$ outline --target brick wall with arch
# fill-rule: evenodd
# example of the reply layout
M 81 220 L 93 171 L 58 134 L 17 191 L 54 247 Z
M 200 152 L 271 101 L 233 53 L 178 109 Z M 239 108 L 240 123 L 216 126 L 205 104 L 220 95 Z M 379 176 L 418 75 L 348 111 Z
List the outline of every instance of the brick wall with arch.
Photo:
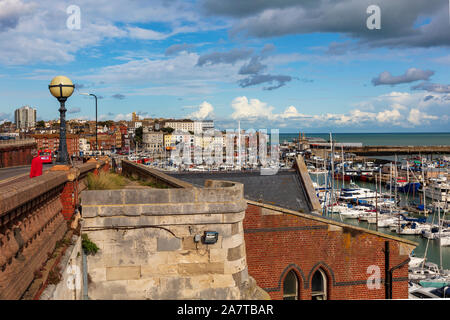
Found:
M 389 270 L 409 259 L 409 254 L 415 246 L 413 242 L 328 220 L 318 216 L 314 216 L 256 202 L 249 201 L 244 222 L 244 232 L 249 273 L 256 280 L 258 285 L 269 293 L 272 299 L 283 299 L 284 280 L 290 271 L 294 271 L 298 281 L 298 294 L 300 300 L 309 300 L 313 299 L 312 280 L 315 272 L 320 269 L 326 277 L 326 299 L 336 300 L 367 299 L 385 299 L 385 242 L 388 241 L 390 249 Z M 408 299 L 408 268 L 407 263 L 393 272 L 392 291 L 392 299 Z M 367 281 L 371 275 L 367 270 L 370 265 L 378 266 L 380 273 L 380 286 L 375 289 L 369 289 Z

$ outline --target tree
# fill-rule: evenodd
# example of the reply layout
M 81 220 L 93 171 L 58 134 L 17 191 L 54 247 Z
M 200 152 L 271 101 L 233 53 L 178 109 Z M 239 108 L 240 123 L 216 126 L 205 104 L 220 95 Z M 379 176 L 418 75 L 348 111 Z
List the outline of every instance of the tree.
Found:
M 42 121 L 39 121 L 36 123 L 36 127 L 39 128 L 44 128 L 45 126 L 45 121 L 41 120 Z
M 173 128 L 169 127 L 163 127 L 162 129 L 161 127 L 161 131 L 165 132 L 169 134 L 171 134 L 174 130 Z
M 134 139 L 136 143 L 141 144 L 143 140 L 143 127 L 139 127 L 135 129 L 135 132 Z

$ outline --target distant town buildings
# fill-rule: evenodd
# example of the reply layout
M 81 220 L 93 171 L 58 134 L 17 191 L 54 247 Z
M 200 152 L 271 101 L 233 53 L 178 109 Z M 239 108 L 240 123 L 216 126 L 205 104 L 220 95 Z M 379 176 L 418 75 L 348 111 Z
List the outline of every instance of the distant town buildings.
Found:
M 24 107 L 15 110 L 15 123 L 17 128 L 20 129 L 30 129 L 35 127 L 36 125 L 36 109 L 32 108 L 28 106 L 22 106 Z
M 190 119 L 141 118 L 134 111 L 130 121 L 123 120 L 119 121 L 95 121 L 83 119 L 73 119 L 67 120 L 66 125 L 68 151 L 69 155 L 85 155 L 97 152 L 104 153 L 115 152 L 123 154 L 128 154 L 137 150 L 150 153 L 155 157 L 165 155 L 167 151 L 174 150 L 178 144 L 182 143 L 194 147 L 208 148 L 212 145 L 224 145 L 223 134 L 219 131 L 214 131 L 214 120 L 208 120 L 195 121 Z M 15 110 L 15 123 L 5 122 L 0 125 L 0 132 L 4 135 L 14 135 L 35 138 L 39 149 L 49 149 L 54 152 L 58 151 L 59 143 L 59 119 L 36 122 L 36 110 L 28 106 Z M 137 139 L 136 134 L 141 135 L 139 128 L 142 128 L 142 139 Z

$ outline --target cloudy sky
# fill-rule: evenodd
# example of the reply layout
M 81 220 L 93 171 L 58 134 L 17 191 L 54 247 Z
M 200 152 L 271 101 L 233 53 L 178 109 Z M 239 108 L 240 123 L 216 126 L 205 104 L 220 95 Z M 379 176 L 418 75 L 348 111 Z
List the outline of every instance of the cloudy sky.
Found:
M 48 120 L 58 118 L 58 103 L 49 93 L 47 85 L 55 75 L 67 75 L 76 85 L 77 89 L 66 104 L 69 118 L 95 119 L 94 99 L 79 94 L 89 91 L 99 96 L 99 119 L 130 119 L 133 110 L 144 117 L 214 119 L 220 129 L 235 128 L 239 119 L 243 128 L 278 128 L 283 132 L 417 132 L 450 131 L 450 34 L 449 1 L 445 0 L 339 0 L 200 0 L 196 1 L 158 0 L 75 0 L 71 1 L 29 0 L 0 0 L 0 121 L 13 118 L 14 109 L 27 104 L 37 109 L 38 119 Z M 380 8 L 378 21 L 377 10 L 371 9 L 374 3 Z

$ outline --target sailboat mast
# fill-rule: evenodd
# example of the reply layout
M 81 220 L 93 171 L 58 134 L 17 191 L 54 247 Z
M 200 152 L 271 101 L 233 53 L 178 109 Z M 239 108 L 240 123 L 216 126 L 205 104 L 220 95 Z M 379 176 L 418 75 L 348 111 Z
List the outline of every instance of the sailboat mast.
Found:
M 397 162 L 397 155 L 395 155 L 395 180 L 394 178 L 395 182 L 395 201 L 397 204 L 397 195 L 398 183 L 398 179 Z
M 331 154 L 331 189 L 332 187 L 330 199 L 330 204 L 332 204 L 334 200 L 333 201 L 334 195 L 334 150 L 333 145 L 332 134 L 330 131 Z
M 343 145 L 341 145 L 342 161 L 342 182 L 341 191 L 342 189 L 343 187 L 344 189 L 345 177 L 345 165 L 344 158 Z
M 378 185 L 376 175 L 375 178 L 376 194 L 376 209 L 375 207 L 376 213 L 376 231 L 378 231 Z M 380 169 L 380 182 L 381 180 L 381 167 Z
M 422 174 L 422 184 L 423 196 L 424 214 L 426 217 L 426 184 L 425 179 L 424 168 L 422 159 L 421 158 Z
M 441 239 L 442 241 L 441 234 L 442 225 L 441 227 L 440 207 L 440 200 L 438 203 L 438 215 L 439 237 L 439 246 L 440 264 L 440 268 L 442 271 L 442 250 Z
M 240 123 L 240 119 L 238 122 L 238 164 L 240 168 L 241 165 L 241 134 Z
M 390 181 L 389 179 L 390 183 L 389 185 L 390 187 L 390 195 L 389 199 L 391 202 L 392 198 L 392 161 L 390 164 Z M 392 216 L 392 205 L 388 206 L 390 207 L 390 213 Z

